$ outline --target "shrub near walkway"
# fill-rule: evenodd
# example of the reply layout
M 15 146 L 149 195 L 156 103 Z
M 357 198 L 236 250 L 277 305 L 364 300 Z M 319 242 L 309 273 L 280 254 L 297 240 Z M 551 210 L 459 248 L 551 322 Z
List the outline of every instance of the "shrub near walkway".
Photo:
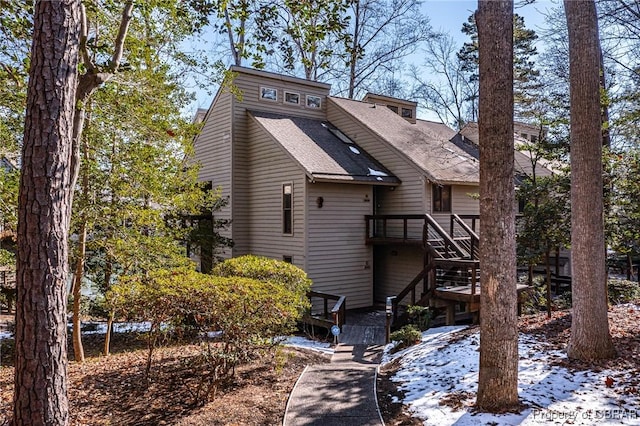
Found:
M 214 397 L 218 387 L 233 379 L 236 367 L 258 356 L 262 352 L 274 347 L 274 338 L 290 333 L 308 305 L 306 293 L 310 285 L 305 273 L 292 265 L 279 261 L 250 256 L 222 263 L 213 275 L 202 274 L 188 269 L 160 270 L 144 275 L 125 277 L 113 287 L 107 296 L 113 312 L 130 320 L 151 322 L 151 329 L 148 334 L 149 349 L 146 367 L 146 378 L 150 376 L 154 349 L 164 333 L 169 332 L 183 336 L 192 336 L 214 332 L 215 340 L 206 339 L 202 342 L 200 355 L 190 358 L 190 367 L 200 375 L 201 380 L 195 396 L 203 403 Z

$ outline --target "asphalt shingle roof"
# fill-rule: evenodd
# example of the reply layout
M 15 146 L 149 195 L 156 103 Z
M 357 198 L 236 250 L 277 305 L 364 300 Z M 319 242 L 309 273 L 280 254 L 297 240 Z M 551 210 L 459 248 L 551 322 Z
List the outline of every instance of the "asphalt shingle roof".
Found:
M 533 176 L 533 167 L 530 154 L 514 148 L 514 167 L 517 174 Z M 477 123 L 468 123 L 460 130 L 460 134 L 470 141 L 476 146 L 472 149 L 478 150 L 479 142 L 479 129 Z M 535 170 L 537 176 L 551 176 L 552 172 L 541 164 L 539 163 Z M 514 136 L 514 142 L 516 145 L 528 142 L 515 133 Z
M 417 120 L 416 124 L 412 124 L 384 106 L 341 98 L 331 97 L 329 99 L 366 126 L 424 172 L 430 180 L 442 184 L 477 184 L 479 180 L 479 164 L 477 159 L 450 141 L 456 135 L 455 131 L 449 128 L 444 124 L 421 120 Z
M 258 111 L 249 111 L 249 113 L 263 129 L 271 135 L 276 142 L 280 144 L 305 171 L 309 176 L 316 180 L 395 185 L 400 183 L 399 179 L 361 148 L 344 136 L 330 123 L 312 119 Z

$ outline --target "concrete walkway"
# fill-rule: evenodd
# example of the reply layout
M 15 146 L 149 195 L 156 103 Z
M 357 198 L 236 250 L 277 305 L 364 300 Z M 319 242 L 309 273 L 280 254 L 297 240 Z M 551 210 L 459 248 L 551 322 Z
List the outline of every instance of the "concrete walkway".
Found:
M 370 325 L 362 324 L 362 318 L 348 316 L 349 325 L 345 325 L 340 339 L 343 343 L 338 345 L 330 363 L 319 365 L 308 366 L 301 375 L 289 398 L 283 423 L 284 426 L 342 426 L 379 426 L 384 424 L 378 408 L 375 387 L 376 372 L 384 342 L 384 327 L 371 321 L 371 313 L 368 318 L 364 318 Z

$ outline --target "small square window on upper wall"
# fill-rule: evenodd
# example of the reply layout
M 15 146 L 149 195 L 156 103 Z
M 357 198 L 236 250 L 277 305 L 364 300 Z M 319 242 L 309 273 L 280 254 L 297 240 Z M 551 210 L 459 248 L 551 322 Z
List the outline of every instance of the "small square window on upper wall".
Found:
M 321 97 L 319 96 L 311 95 L 307 95 L 306 98 L 306 106 L 309 108 L 321 108 Z
M 413 116 L 413 114 L 412 109 L 406 108 L 402 108 L 401 114 L 403 118 L 412 118 Z
M 265 100 L 273 101 L 277 101 L 277 89 L 268 87 L 260 87 L 260 99 Z
M 285 103 L 297 105 L 301 104 L 300 103 L 300 94 L 298 93 L 288 92 L 284 91 L 284 97 Z

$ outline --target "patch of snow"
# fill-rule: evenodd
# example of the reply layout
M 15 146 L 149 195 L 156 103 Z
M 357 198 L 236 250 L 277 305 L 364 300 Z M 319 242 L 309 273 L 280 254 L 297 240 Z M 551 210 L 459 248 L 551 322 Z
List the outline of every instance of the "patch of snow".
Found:
M 221 331 L 209 331 L 207 332 L 206 333 L 206 337 L 210 339 L 215 339 L 221 336 L 222 336 L 223 332 Z
M 13 333 L 12 333 L 8 331 L 0 331 L 0 340 L 6 339 L 13 338 Z
M 334 354 L 334 350 L 329 343 L 312 340 L 304 337 L 294 336 L 290 336 L 285 338 L 282 342 L 283 345 L 291 347 L 295 347 L 308 349 L 330 355 Z
M 369 168 L 368 169 L 368 174 L 371 176 L 387 176 L 389 175 L 384 172 L 380 171 Z
M 113 322 L 113 331 L 116 333 L 132 333 L 130 332 L 141 333 L 148 332 L 151 327 L 151 322 Z M 106 334 L 107 326 L 107 322 L 88 322 L 83 324 L 84 327 L 89 326 L 91 330 L 83 330 L 81 334 Z M 69 327 L 73 327 L 70 324 Z
M 360 151 L 354 146 L 350 145 L 349 148 L 352 152 L 356 154 L 360 154 Z
M 392 378 L 405 396 L 401 402 L 408 406 L 413 416 L 422 419 L 425 425 L 511 425 L 566 424 L 581 425 L 620 424 L 625 425 L 640 424 L 640 395 L 630 394 L 622 401 L 612 388 L 606 387 L 606 377 L 618 375 L 622 372 L 606 370 L 597 372 L 589 371 L 570 371 L 563 367 L 550 364 L 550 359 L 566 359 L 566 354 L 561 351 L 548 349 L 544 343 L 529 335 L 521 335 L 519 343 L 519 395 L 522 402 L 530 407 L 518 414 L 492 414 L 471 412 L 470 405 L 474 403 L 478 380 L 479 340 L 478 332 L 451 343 L 452 336 L 465 327 L 439 327 L 424 332 L 421 343 L 391 355 L 393 343 L 385 347 L 382 363 L 387 363 L 397 359 L 401 366 Z M 467 395 L 464 408 L 456 410 L 440 403 L 441 399 L 452 393 L 462 396 Z

